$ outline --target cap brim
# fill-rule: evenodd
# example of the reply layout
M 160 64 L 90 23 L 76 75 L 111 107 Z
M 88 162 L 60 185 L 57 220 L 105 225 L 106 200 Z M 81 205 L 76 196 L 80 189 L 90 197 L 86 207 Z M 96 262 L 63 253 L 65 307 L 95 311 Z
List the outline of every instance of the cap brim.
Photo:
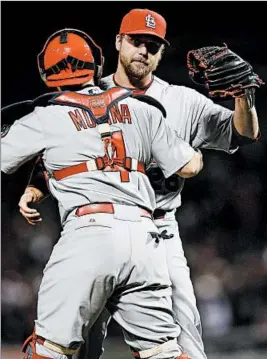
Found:
M 129 32 L 125 32 L 125 34 L 133 35 L 136 34 L 136 35 L 140 34 L 153 36 L 157 38 L 158 39 L 159 39 L 165 44 L 169 46 L 170 46 L 169 40 L 168 42 L 165 38 L 164 38 L 150 31 L 136 30 Z

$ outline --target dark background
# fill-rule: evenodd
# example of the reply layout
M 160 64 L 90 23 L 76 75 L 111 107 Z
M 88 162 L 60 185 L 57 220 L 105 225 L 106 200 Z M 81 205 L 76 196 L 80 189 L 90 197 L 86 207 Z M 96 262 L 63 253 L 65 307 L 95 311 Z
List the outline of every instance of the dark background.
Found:
M 266 14 L 264 2 L 250 1 L 246 2 L 236 1 L 225 2 L 177 1 L 128 1 L 124 2 L 118 1 L 37 1 L 10 1 L 1 2 L 2 8 L 1 30 L 2 36 L 2 105 L 18 100 L 32 97 L 46 90 L 40 81 L 37 70 L 36 58 L 47 38 L 54 32 L 65 27 L 72 27 L 80 29 L 88 33 L 102 47 L 106 59 L 104 76 L 114 70 L 117 62 L 116 51 L 114 46 L 115 36 L 118 33 L 122 17 L 133 8 L 149 8 L 162 14 L 167 19 L 167 37 L 170 41 L 172 46 L 166 53 L 160 67 L 163 73 L 167 71 L 165 78 L 170 79 L 167 68 L 169 64 L 185 66 L 185 57 L 188 50 L 192 48 L 206 45 L 227 43 L 229 47 L 240 54 L 248 61 L 260 64 L 266 64 Z
M 266 159 L 267 113 L 267 85 L 256 92 L 256 103 L 261 129 L 261 137 L 258 142 L 241 149 L 232 156 L 217 151 L 204 151 L 204 170 L 195 178 L 187 181 L 182 195 L 183 206 L 176 212 L 202 318 L 206 346 L 208 351 L 223 351 L 244 348 L 261 348 L 267 344 L 267 253 L 266 197 L 267 163 Z M 266 26 L 265 2 L 222 2 L 202 1 L 126 2 L 103 1 L 17 2 L 1 2 L 1 107 L 16 101 L 31 99 L 45 92 L 46 88 L 39 77 L 36 58 L 46 40 L 53 32 L 65 27 L 73 27 L 85 31 L 102 47 L 105 58 L 104 76 L 116 70 L 117 56 L 114 44 L 122 17 L 132 8 L 148 8 L 162 14 L 167 20 L 167 38 L 171 43 L 171 47 L 167 49 L 156 73 L 161 78 L 174 84 L 189 86 L 207 95 L 204 89 L 197 86 L 189 79 L 186 67 L 186 54 L 190 49 L 209 45 L 222 45 L 225 41 L 229 48 L 251 63 L 254 69 L 265 82 L 267 81 Z M 43 268 L 60 231 L 55 203 L 50 198 L 39 205 L 44 221 L 38 228 L 29 227 L 18 212 L 17 203 L 26 183 L 24 168 L 2 185 L 2 343 L 21 343 L 30 332 L 35 314 L 36 295 Z M 109 336 L 121 335 L 117 327 L 112 321 Z M 233 101 L 223 103 L 226 107 L 233 108 Z

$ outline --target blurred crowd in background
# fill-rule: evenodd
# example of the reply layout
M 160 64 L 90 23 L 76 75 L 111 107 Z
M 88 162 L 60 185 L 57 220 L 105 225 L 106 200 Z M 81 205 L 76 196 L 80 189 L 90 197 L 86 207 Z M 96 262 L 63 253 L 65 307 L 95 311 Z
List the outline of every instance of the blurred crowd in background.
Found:
M 261 138 L 258 142 L 243 148 L 231 156 L 225 153 L 213 151 L 203 151 L 204 159 L 204 169 L 197 177 L 187 180 L 182 194 L 183 206 L 176 212 L 184 247 L 191 273 L 202 321 L 204 338 L 208 351 L 214 345 L 218 347 L 244 346 L 249 343 L 250 347 L 267 347 L 267 195 L 267 160 L 267 112 L 266 89 L 255 98 L 261 125 Z M 55 201 L 49 198 L 38 205 L 43 218 L 41 225 L 34 227 L 30 226 L 19 213 L 17 203 L 23 186 L 13 194 L 14 183 L 19 184 L 19 178 L 2 191 L 2 288 L 1 293 L 2 315 L 2 344 L 21 343 L 31 333 L 36 313 L 36 297 L 44 267 L 61 230 Z M 110 336 L 120 335 L 120 331 L 112 321 L 108 334 Z

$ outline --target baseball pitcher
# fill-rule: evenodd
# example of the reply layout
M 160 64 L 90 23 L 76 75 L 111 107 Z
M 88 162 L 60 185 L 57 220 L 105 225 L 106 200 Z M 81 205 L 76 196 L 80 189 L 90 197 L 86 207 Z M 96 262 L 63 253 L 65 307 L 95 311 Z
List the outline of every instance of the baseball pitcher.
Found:
M 152 74 L 160 60 L 164 46 L 169 46 L 165 38 L 166 30 L 166 23 L 162 16 L 148 9 L 133 9 L 123 18 L 119 33 L 116 38 L 116 48 L 118 52 L 118 63 L 116 72 L 102 79 L 99 85 L 105 88 L 111 88 L 116 85 L 130 88 L 138 94 L 146 94 L 160 101 L 166 109 L 167 115 L 167 123 L 185 140 L 194 148 L 224 151 L 229 154 L 235 153 L 240 146 L 251 144 L 259 138 L 259 125 L 254 100 L 255 89 L 263 83 L 253 71 L 252 66 L 225 47 L 210 47 L 188 52 L 187 64 L 190 76 L 196 83 L 205 85 L 209 92 L 210 99 L 194 90 L 183 86 L 172 85 Z M 181 193 L 185 180 L 176 176 L 165 178 L 160 168 L 155 163 L 150 166 L 148 174 L 156 195 L 156 209 L 154 213 L 155 223 L 161 233 L 165 233 L 165 241 L 168 266 L 173 289 L 172 298 L 174 312 L 182 330 L 178 340 L 188 354 L 195 358 L 206 359 L 202 337 L 201 323 L 190 275 L 179 234 L 178 224 L 175 218 L 176 209 L 181 206 Z M 232 97 L 235 102 L 235 110 L 232 111 L 220 105 L 215 104 L 212 99 L 228 99 Z M 92 338 L 87 357 L 92 357 L 97 349 Z M 105 311 L 103 317 L 103 322 L 107 322 Z

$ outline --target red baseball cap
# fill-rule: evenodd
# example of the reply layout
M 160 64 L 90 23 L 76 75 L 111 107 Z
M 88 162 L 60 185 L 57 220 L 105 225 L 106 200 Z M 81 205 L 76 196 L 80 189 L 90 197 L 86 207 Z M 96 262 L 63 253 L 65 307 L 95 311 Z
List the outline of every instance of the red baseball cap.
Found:
M 143 34 L 152 35 L 157 37 L 161 39 L 165 44 L 170 45 L 170 44 L 165 38 L 167 25 L 165 19 L 159 14 L 155 12 L 148 9 L 133 9 L 125 15 L 122 20 L 120 28 L 119 34 Z

